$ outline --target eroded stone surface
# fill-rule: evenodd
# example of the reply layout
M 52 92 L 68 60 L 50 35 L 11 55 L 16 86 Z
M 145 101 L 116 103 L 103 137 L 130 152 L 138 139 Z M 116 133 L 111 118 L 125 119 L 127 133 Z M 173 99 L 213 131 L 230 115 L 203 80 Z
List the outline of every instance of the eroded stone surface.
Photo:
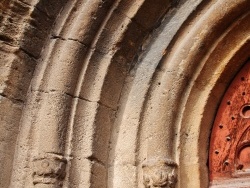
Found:
M 237 1 L 233 0 L 210 1 L 194 0 L 139 0 L 135 1 L 129 0 L 106 1 L 96 0 L 1 0 L 0 5 L 0 127 L 0 167 L 0 187 L 22 188 L 91 187 L 95 188 L 160 187 L 178 188 L 187 187 L 197 188 L 209 186 L 207 162 L 208 141 L 212 124 L 217 107 L 226 88 L 238 70 L 249 57 L 249 43 L 250 19 L 248 15 L 250 2 L 246 0 Z M 249 152 L 248 146 L 239 149 L 239 169 L 241 163 L 248 163 L 246 156 Z M 248 108 L 242 108 L 242 116 L 249 117 Z M 232 141 L 233 137 L 227 136 L 226 141 Z M 248 133 L 243 137 L 248 139 Z
M 142 166 L 144 175 L 143 176 L 145 188 L 159 188 L 161 187 L 166 188 L 174 188 L 176 184 L 177 180 L 177 176 L 176 171 L 177 165 L 174 161 L 165 159 L 167 160 L 156 160 L 148 162 Z

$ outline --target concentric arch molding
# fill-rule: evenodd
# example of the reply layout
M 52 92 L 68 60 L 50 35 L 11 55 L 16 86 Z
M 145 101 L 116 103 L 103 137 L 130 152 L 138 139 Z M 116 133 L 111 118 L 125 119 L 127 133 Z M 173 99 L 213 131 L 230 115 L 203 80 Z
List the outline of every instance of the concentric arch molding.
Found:
M 173 166 L 176 171 L 170 187 L 208 187 L 207 165 L 206 167 L 209 135 L 216 109 L 228 84 L 249 56 L 249 1 L 224 0 L 204 2 L 195 0 L 181 1 L 146 0 L 132 1 L 119 1 L 76 0 L 67 2 L 60 10 L 43 41 L 42 50 L 37 51 L 37 64 L 31 80 L 27 82 L 28 90 L 25 105 L 16 121 L 19 128 L 17 143 L 13 160 L 13 169 L 9 166 L 12 176 L 0 175 L 5 179 L 3 187 L 107 187 L 111 188 L 144 187 L 143 178 L 145 171 L 151 161 L 166 159 L 171 162 L 159 163 Z M 37 9 L 45 6 L 41 1 L 37 1 Z M 23 40 L 29 40 L 28 35 L 24 33 Z M 151 184 L 157 188 L 164 184 Z M 167 169 L 167 165 L 159 169 Z M 14 117 L 14 113 L 7 116 Z

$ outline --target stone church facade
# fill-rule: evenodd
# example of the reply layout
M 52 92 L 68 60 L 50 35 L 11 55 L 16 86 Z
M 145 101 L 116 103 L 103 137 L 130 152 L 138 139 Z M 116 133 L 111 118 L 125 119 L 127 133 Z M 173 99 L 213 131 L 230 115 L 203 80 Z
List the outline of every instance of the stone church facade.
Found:
M 149 188 L 207 188 L 250 187 L 250 127 L 248 123 L 250 116 L 250 67 L 248 62 L 250 55 L 250 0 L 49 0 L 0 0 L 0 167 L 0 188 L 7 188 Z

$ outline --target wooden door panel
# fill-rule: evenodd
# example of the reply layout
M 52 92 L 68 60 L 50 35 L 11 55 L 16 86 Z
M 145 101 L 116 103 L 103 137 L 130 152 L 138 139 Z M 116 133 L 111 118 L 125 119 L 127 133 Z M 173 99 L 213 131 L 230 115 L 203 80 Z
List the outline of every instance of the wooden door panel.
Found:
M 244 183 L 246 187 L 250 187 L 250 183 L 245 182 L 246 178 L 249 177 L 250 179 L 250 62 L 247 62 L 245 65 L 237 75 L 229 87 L 225 94 L 219 107 L 213 127 L 210 144 L 209 159 L 209 164 L 210 182 L 230 182 L 235 181 L 236 182 L 241 179 L 244 179 Z M 238 186 L 234 186 L 239 188 L 239 183 Z

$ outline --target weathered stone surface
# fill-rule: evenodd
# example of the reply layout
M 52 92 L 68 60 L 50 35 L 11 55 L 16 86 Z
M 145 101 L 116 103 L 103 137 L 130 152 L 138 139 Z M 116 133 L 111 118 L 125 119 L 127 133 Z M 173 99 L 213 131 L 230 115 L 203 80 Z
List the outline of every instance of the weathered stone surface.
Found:
M 11 174 L 13 162 L 13 158 L 15 149 L 16 141 L 18 133 L 19 128 L 18 123 L 19 123 L 19 119 L 22 113 L 23 104 L 19 102 L 13 101 L 7 98 L 0 95 L 0 107 L 1 105 L 0 112 L 0 165 L 1 172 L 0 179 L 0 187 L 6 187 L 9 185 L 9 181 Z
M 177 164 L 172 160 L 167 159 L 163 160 L 155 159 L 148 162 L 142 166 L 144 175 L 143 176 L 143 182 L 146 188 L 163 187 L 167 188 L 171 188 L 175 187 L 177 180 L 177 176 L 176 172 Z
M 212 126 L 218 106 L 227 87 L 237 72 L 250 56 L 249 30 L 250 32 L 249 0 L 179 0 L 116 0 L 1 0 L 0 5 L 0 166 L 0 187 L 23 188 L 91 187 L 98 188 L 156 187 L 181 188 L 185 187 L 200 188 L 209 187 L 208 168 L 208 145 Z M 245 163 L 249 162 L 245 156 L 248 151 L 243 148 L 237 158 Z M 239 181 L 229 180 L 230 184 L 235 187 L 240 186 Z M 250 185 L 248 178 L 243 177 L 246 186 Z M 244 134 L 244 139 L 248 140 L 248 134 Z M 213 182 L 212 186 L 222 185 Z

